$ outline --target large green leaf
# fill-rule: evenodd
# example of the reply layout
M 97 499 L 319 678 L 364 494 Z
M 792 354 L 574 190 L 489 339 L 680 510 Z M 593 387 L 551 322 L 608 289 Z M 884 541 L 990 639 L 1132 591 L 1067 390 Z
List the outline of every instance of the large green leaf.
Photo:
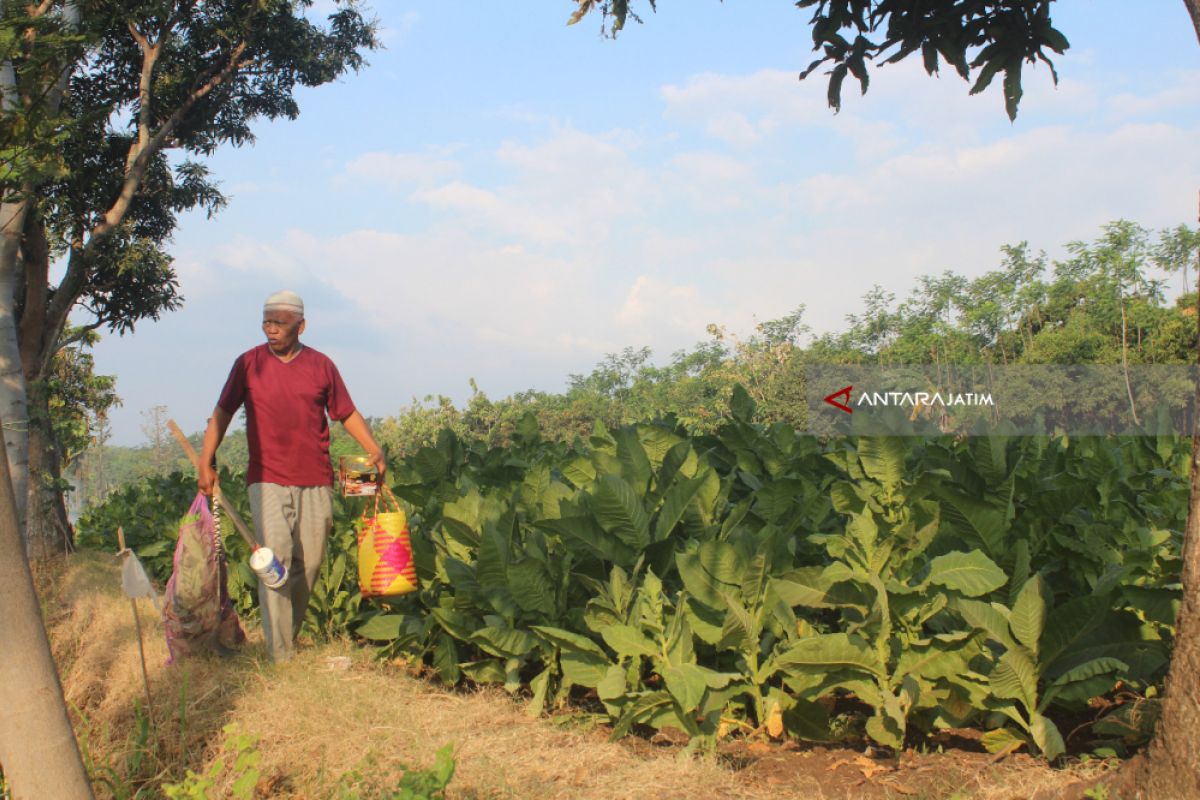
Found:
M 773 481 L 755 493 L 755 511 L 768 520 L 780 521 L 794 513 L 797 509 L 799 499 L 803 493 L 805 482 L 799 479 L 788 478 Z
M 1006 583 L 1007 577 L 1003 570 L 981 551 L 974 550 L 969 552 L 952 552 L 934 558 L 930 563 L 928 582 L 942 586 L 970 597 L 977 597 L 993 591 Z
M 802 740 L 811 741 L 828 741 L 834 738 L 830 730 L 830 724 L 828 712 L 824 706 L 818 703 L 803 699 L 794 699 L 792 706 L 783 712 L 783 721 L 787 732 Z
M 538 644 L 537 638 L 525 630 L 488 625 L 475 631 L 471 636 L 471 641 L 490 654 L 505 658 L 520 658 L 532 651 Z
M 705 675 L 702 669 L 694 663 L 687 663 L 678 665 L 668 665 L 661 670 L 661 674 L 668 690 L 684 712 L 688 712 L 697 707 L 701 701 L 707 688 L 707 683 Z
M 1031 730 L 1034 741 L 1046 759 L 1052 761 L 1064 753 L 1066 749 L 1063 739 L 1056 725 L 1045 716 L 1035 713 L 1032 719 Z
M 902 747 L 905 731 L 905 726 L 902 717 L 899 721 L 895 715 L 887 713 L 881 709 L 877 709 L 875 715 L 868 719 L 865 728 L 867 735 L 873 740 L 885 746 L 898 750 Z
M 647 457 L 656 470 L 661 468 L 668 452 L 675 446 L 685 440 L 667 428 L 661 425 L 638 425 L 637 432 L 639 439 Z
M 722 640 L 725 615 L 723 610 L 714 609 L 698 601 L 692 597 L 688 597 L 684 606 L 684 612 L 690 628 L 699 639 L 708 644 L 716 645 Z
M 670 448 L 665 455 L 656 478 L 660 493 L 679 476 L 686 478 L 694 477 L 698 461 L 690 441 L 682 440 Z
M 509 539 L 507 534 L 512 529 L 501 522 L 486 525 L 483 530 L 477 559 L 476 576 L 480 586 L 487 588 L 507 588 L 508 584 Z
M 459 654 L 455 639 L 446 633 L 438 634 L 433 650 L 433 665 L 441 680 L 449 684 L 454 684 L 458 682 L 462 673 L 459 663 Z
M 433 483 L 443 479 L 447 474 L 450 463 L 449 458 L 439 449 L 432 447 L 422 447 L 412 458 L 413 464 L 424 483 Z M 453 671 L 457 672 L 457 665 Z
M 572 551 L 586 553 L 594 557 L 625 566 L 631 566 L 637 557 L 636 552 L 623 542 L 599 526 L 591 515 L 585 516 L 566 516 L 556 519 L 540 520 L 534 523 L 537 528 L 558 535 Z
M 503 683 L 506 679 L 506 672 L 504 662 L 496 657 L 472 662 L 463 662 L 458 665 L 467 678 L 477 683 Z
M 571 651 L 592 655 L 607 661 L 608 656 L 601 647 L 589 638 L 567 630 L 550 626 L 534 625 L 529 629 L 548 642 L 558 647 L 564 652 Z
M 617 442 L 617 455 L 622 465 L 623 477 L 641 493 L 645 492 L 653 472 L 653 468 L 640 440 L 636 429 L 631 426 L 620 428 L 614 435 Z
M 1040 646 L 1042 662 L 1048 665 L 1063 655 L 1070 653 L 1075 644 L 1082 640 L 1103 623 L 1110 610 L 1107 596 L 1090 595 L 1072 599 L 1054 608 L 1046 621 Z
M 737 420 L 744 422 L 752 422 L 756 408 L 756 403 L 750 396 L 746 389 L 739 383 L 734 386 L 732 392 L 730 406 L 732 416 Z
M 901 652 L 894 674 L 918 676 L 928 680 L 947 679 L 952 680 L 968 670 L 968 657 L 978 651 L 972 644 L 973 640 L 967 639 L 959 642 L 949 643 L 936 641 L 928 645 L 910 645 Z
M 479 624 L 477 618 L 472 624 L 472 620 L 460 612 L 444 608 L 434 608 L 430 610 L 430 614 L 443 630 L 455 638 L 465 642 L 469 640 L 474 630 L 474 626 Z
M 849 515 L 861 513 L 866 501 L 858 494 L 854 485 L 846 481 L 840 481 L 830 486 L 830 496 L 834 509 L 840 513 Z
M 814 566 L 795 569 L 771 579 L 771 584 L 778 595 L 786 604 L 792 607 L 800 606 L 814 608 L 830 607 L 826 601 L 826 595 L 831 584 L 824 572 L 824 568 Z
M 626 675 L 626 668 L 617 664 L 613 664 L 607 669 L 604 677 L 596 686 L 598 697 L 604 702 L 616 701 L 624 697 L 627 686 Z
M 984 631 L 993 639 L 1011 650 L 1020 647 L 1012 636 L 1009 627 L 1009 614 L 1007 608 L 996 604 L 988 604 L 974 599 L 956 598 L 951 603 L 951 607 L 959 613 L 968 624 Z
M 905 458 L 909 447 L 903 438 L 891 436 L 875 436 L 873 437 L 860 437 L 857 443 L 857 455 L 865 473 L 872 478 L 886 486 L 893 487 L 898 486 L 904 475 Z
M 622 478 L 613 474 L 604 474 L 598 479 L 591 500 L 592 509 L 598 522 L 602 528 L 636 551 L 644 550 L 650 544 L 650 520 L 639 494 Z
M 370 618 L 369 620 L 354 631 L 355 635 L 365 639 L 376 641 L 389 641 L 398 638 L 405 619 L 405 615 L 395 614 L 380 614 Z
M 659 653 L 653 642 L 640 631 L 630 626 L 622 624 L 608 625 L 600 631 L 605 641 L 620 657 L 637 656 L 653 656 Z
M 572 650 L 562 650 L 559 655 L 564 679 L 569 683 L 591 688 L 596 688 L 605 678 L 611 663 L 605 658 L 601 658 L 591 654 Z
M 859 670 L 875 675 L 883 676 L 883 670 L 874 651 L 863 641 L 850 638 L 846 633 L 835 633 L 804 638 L 793 642 L 776 657 L 775 663 L 778 668 L 790 673 L 802 674 L 815 672 L 820 673 L 843 669 Z
M 610 739 L 615 740 L 627 735 L 634 724 L 645 721 L 657 710 L 665 706 L 671 706 L 674 701 L 672 696 L 665 691 L 647 693 L 637 698 L 627 706 L 613 728 Z
M 548 617 L 555 617 L 558 611 L 554 581 L 545 564 L 535 558 L 527 558 L 510 566 L 508 572 L 508 587 L 513 599 L 522 610 L 528 612 L 538 612 Z
M 1010 627 L 1017 640 L 1031 651 L 1036 661 L 1039 651 L 1039 642 L 1042 635 L 1048 610 L 1048 606 L 1052 599 L 1052 594 L 1044 578 L 1038 573 L 1028 579 L 1018 594 L 1010 614 Z
M 1028 743 L 1027 739 L 1022 735 L 1014 732 L 1007 728 L 999 728 L 984 733 L 979 741 L 989 753 L 999 753 L 1006 750 L 1010 751 Z
M 999 558 L 1003 557 L 1010 523 L 1005 508 L 988 501 L 978 499 L 954 489 L 945 489 L 938 493 L 942 502 L 941 513 L 944 527 L 958 534 L 967 544 L 982 547 L 989 555 Z
M 579 457 L 567 463 L 561 470 L 563 475 L 577 488 L 583 488 L 591 484 L 595 479 L 597 473 L 590 459 Z
M 544 710 L 552 678 L 555 671 L 552 666 L 544 669 L 529 682 L 531 697 L 527 712 L 529 716 L 534 717 L 540 716 Z
M 990 676 L 989 683 L 996 697 L 1022 701 L 1029 710 L 1037 709 L 1037 670 L 1035 664 L 1021 648 L 1005 651 Z
M 656 519 L 654 529 L 654 541 L 664 541 L 671 533 L 683 517 L 688 506 L 696 496 L 704 481 L 702 477 L 682 480 L 674 484 L 666 493 Z
M 744 652 L 756 653 L 759 647 L 759 641 L 762 631 L 762 626 L 760 616 L 752 613 L 743 606 L 739 598 L 730 594 L 724 594 L 723 599 L 725 617 L 722 629 L 722 637 L 717 647 L 740 649 Z
M 721 609 L 725 605 L 723 595 L 732 595 L 739 592 L 745 567 L 744 561 L 733 545 L 723 541 L 709 541 L 701 544 L 694 552 L 676 554 L 676 564 L 688 593 L 697 600 L 715 609 Z
M 1090 660 L 1071 669 L 1058 676 L 1051 685 L 1056 687 L 1086 680 L 1103 675 L 1118 674 L 1125 672 L 1129 668 L 1126 662 L 1114 657 L 1103 657 Z

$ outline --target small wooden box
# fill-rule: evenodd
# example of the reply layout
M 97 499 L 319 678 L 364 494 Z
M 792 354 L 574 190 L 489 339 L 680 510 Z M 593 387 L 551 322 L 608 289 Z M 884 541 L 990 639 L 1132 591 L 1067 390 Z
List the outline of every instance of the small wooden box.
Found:
M 342 456 L 339 460 L 339 482 L 343 496 L 349 497 L 356 496 L 373 496 L 377 493 L 378 485 L 378 473 L 377 469 L 366 456 Z

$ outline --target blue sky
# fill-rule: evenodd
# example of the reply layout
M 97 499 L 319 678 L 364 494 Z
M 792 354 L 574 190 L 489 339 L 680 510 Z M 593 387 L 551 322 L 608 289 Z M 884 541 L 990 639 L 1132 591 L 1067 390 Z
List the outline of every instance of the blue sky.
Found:
M 1056 62 L 1061 82 L 1055 89 L 1045 68 L 1027 71 L 1020 116 L 1010 124 L 997 86 L 974 98 L 950 68 L 931 80 L 914 61 L 877 70 L 865 98 L 848 81 L 840 115 L 826 108 L 824 77 L 796 78 L 812 58 L 807 16 L 786 0 L 662 0 L 643 26 L 631 23 L 616 41 L 600 39 L 598 16 L 565 28 L 573 4 L 564 0 L 518 3 L 375 0 L 385 46 L 361 73 L 300 95 L 300 119 L 257 126 L 255 146 L 220 151 L 209 162 L 231 204 L 211 221 L 200 214 L 184 217 L 173 246 L 185 307 L 124 337 L 107 337 L 96 349 L 97 370 L 116 375 L 124 406 L 112 413 L 114 443 L 138 444 L 143 410 L 163 404 L 186 431 L 202 429 L 235 355 L 258 343 L 262 298 L 278 288 L 293 288 L 306 298 L 309 344 L 334 358 L 363 414 L 385 417 L 431 393 L 465 400 L 471 377 L 492 398 L 527 389 L 562 390 L 569 374 L 587 372 L 608 353 L 649 345 L 659 362 L 703 339 L 709 322 L 746 336 L 757 323 L 806 305 L 805 321 L 817 332 L 840 329 L 873 283 L 906 296 L 917 276 L 951 270 L 973 276 L 998 266 L 1000 246 L 1024 240 L 1054 257 L 1067 241 L 1094 238 L 1105 222 L 1124 217 L 1154 228 L 1195 223 L 1200 154 L 1200 45 L 1180 0 L 1058 0 L 1053 16 L 1073 47 Z

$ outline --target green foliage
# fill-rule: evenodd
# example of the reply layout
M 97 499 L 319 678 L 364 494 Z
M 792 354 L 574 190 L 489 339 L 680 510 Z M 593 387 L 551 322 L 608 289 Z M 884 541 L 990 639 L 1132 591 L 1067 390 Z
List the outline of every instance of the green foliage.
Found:
M 1023 63 L 1045 62 L 1056 83 L 1058 78 L 1048 53 L 1064 54 L 1070 43 L 1053 25 L 1050 14 L 1051 0 L 1018 0 L 999 7 L 981 0 L 953 0 L 930 7 L 901 0 L 796 0 L 798 10 L 814 9 L 810 21 L 813 50 L 823 54 L 801 73 L 801 79 L 829 62 L 828 100 L 831 108 L 840 109 L 842 84 L 849 75 L 856 78 L 864 95 L 869 87 L 869 62 L 894 63 L 919 53 L 926 71 L 936 75 L 943 60 L 965 80 L 974 79 L 970 92 L 976 94 L 986 89 L 998 74 L 1003 73 L 1003 92 L 1007 115 L 1014 120 L 1023 93 L 1021 81 Z M 574 25 L 594 9 L 601 14 L 603 31 L 614 39 L 630 17 L 641 22 L 628 0 L 576 0 L 578 6 L 567 22 Z M 652 11 L 656 0 L 646 0 Z
M 1180 594 L 1179 555 L 1186 503 L 1187 441 L 1176 438 L 844 438 L 818 442 L 782 425 L 753 422 L 758 408 L 749 391 L 734 387 L 728 421 L 712 434 L 691 434 L 680 424 L 597 425 L 569 445 L 544 438 L 532 414 L 516 422 L 509 446 L 491 448 L 443 429 L 432 443 L 392 463 L 389 474 L 408 514 L 420 591 L 364 604 L 356 588 L 354 519 L 360 501 L 337 501 L 333 534 L 308 616 L 308 630 L 326 637 L 350 630 L 386 655 L 421 661 L 445 682 L 495 683 L 528 697 L 531 714 L 584 697 L 604 708 L 618 736 L 643 727 L 679 729 L 699 748 L 711 748 L 730 726 L 826 741 L 854 728 L 894 749 L 941 726 L 983 725 L 993 749 L 1026 744 L 1052 759 L 1063 751 L 1058 721 L 1120 685 L 1153 693 L 1165 673 Z M 179 513 L 194 496 L 193 482 L 177 474 L 116 495 L 80 520 L 81 541 L 106 549 L 104 535 L 122 523 L 153 574 L 165 578 Z M 231 592 L 243 613 L 255 603 L 244 544 L 227 532 Z M 871 710 L 865 718 L 829 720 L 828 703 L 850 696 Z M 234 475 L 223 478 L 237 507 L 246 502 Z
M 1163 623 L 1179 598 L 1177 557 L 1182 520 L 1186 443 L 1173 440 L 842 439 L 820 445 L 784 427 L 756 424 L 749 393 L 736 389 L 731 421 L 710 437 L 663 425 L 601 426 L 571 446 L 548 443 L 529 430 L 509 448 L 480 448 L 447 432 L 394 467 L 396 490 L 409 503 L 421 592 L 391 601 L 357 629 L 360 636 L 425 661 L 446 681 L 494 682 L 530 694 L 533 713 L 584 691 L 601 702 L 620 736 L 639 726 L 678 728 L 700 747 L 710 747 L 728 719 L 759 728 L 779 724 L 794 735 L 823 739 L 835 736 L 818 700 L 847 692 L 872 708 L 866 735 L 890 748 L 936 727 L 986 723 L 999 713 L 1018 727 L 1006 736 L 1025 737 L 1050 758 L 1059 753 L 1052 714 L 1075 711 L 1120 681 L 1148 687 L 1161 679 L 1171 632 Z M 1063 517 L 1061 509 L 1105 508 L 1103 525 L 1091 514 Z
M 225 735 L 222 752 L 204 773 L 197 773 L 189 769 L 184 779 L 177 783 L 163 783 L 162 788 L 165 797 L 174 800 L 209 800 L 218 784 L 231 781 L 230 785 L 223 796 L 244 800 L 252 799 L 259 777 L 258 764 L 262 756 L 255 746 L 256 737 L 240 732 L 236 725 L 227 725 L 223 730 Z
M 403 773 L 394 786 L 386 784 L 370 767 L 374 766 L 374 756 L 368 756 L 368 770 L 355 770 L 342 776 L 337 787 L 339 800 L 444 800 L 446 788 L 452 779 L 456 768 L 452 744 L 446 744 L 436 752 L 434 764 L 431 768 L 420 770 L 400 765 Z

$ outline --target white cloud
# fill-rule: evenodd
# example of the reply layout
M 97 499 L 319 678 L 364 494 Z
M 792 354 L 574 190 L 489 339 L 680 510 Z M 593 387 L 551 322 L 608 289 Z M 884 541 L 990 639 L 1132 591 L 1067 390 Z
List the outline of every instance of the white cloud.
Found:
M 409 188 L 413 186 L 427 186 L 458 175 L 461 171 L 461 164 L 438 153 L 390 153 L 377 151 L 363 154 L 347 163 L 344 177 L 359 182 L 378 182 L 398 188 Z
M 1157 115 L 1181 109 L 1195 111 L 1200 105 L 1200 70 L 1179 71 L 1170 77 L 1169 81 L 1155 86 L 1153 91 L 1140 95 L 1124 92 L 1108 98 L 1106 104 L 1108 110 L 1119 119 Z
M 415 140 L 405 152 L 365 152 L 340 168 L 340 180 L 384 184 L 402 195 L 389 199 L 405 227 L 336 208 L 311 227 L 273 230 L 200 244 L 179 254 L 177 265 L 190 306 L 178 315 L 233 354 L 254 330 L 255 305 L 267 290 L 288 284 L 308 294 L 313 342 L 336 357 L 366 413 L 389 414 L 415 394 L 465 395 L 467 377 L 475 377 L 489 394 L 562 386 L 567 374 L 587 371 L 606 353 L 649 344 L 659 360 L 704 338 L 710 321 L 741 333 L 806 303 L 806 320 L 817 332 L 844 329 L 844 315 L 861 311 L 860 296 L 875 282 L 904 297 L 918 275 L 952 270 L 973 276 L 998 266 L 1000 246 L 1025 240 L 1053 254 L 1066 240 L 1095 236 L 1103 223 L 1124 216 L 1155 228 L 1194 220 L 1197 125 L 1190 116 L 1166 113 L 1199 102 L 1195 72 L 1169 77 L 1154 94 L 1130 97 L 1076 74 L 1054 90 L 1043 72 L 1027 75 L 1025 103 L 1016 124 L 1009 124 L 998 96 L 968 97 L 967 86 L 951 73 L 932 81 L 917 66 L 895 65 L 879 71 L 865 100 L 848 83 L 844 110 L 830 114 L 819 75 L 801 84 L 792 71 L 762 70 L 742 75 L 701 74 L 661 90 L 662 119 L 642 130 L 567 125 L 542 117 L 513 132 L 449 149 Z M 250 325 L 228 333 L 233 287 Z
M 638 146 L 636 138 L 622 131 L 596 135 L 565 127 L 534 143 L 503 142 L 494 153 L 495 162 L 510 178 L 489 189 L 458 180 L 418 192 L 414 198 L 434 209 L 459 214 L 458 222 L 486 230 L 504 239 L 527 240 L 531 246 L 600 246 L 622 220 L 635 217 L 655 201 L 656 187 L 646 170 L 634 163 L 629 154 Z

